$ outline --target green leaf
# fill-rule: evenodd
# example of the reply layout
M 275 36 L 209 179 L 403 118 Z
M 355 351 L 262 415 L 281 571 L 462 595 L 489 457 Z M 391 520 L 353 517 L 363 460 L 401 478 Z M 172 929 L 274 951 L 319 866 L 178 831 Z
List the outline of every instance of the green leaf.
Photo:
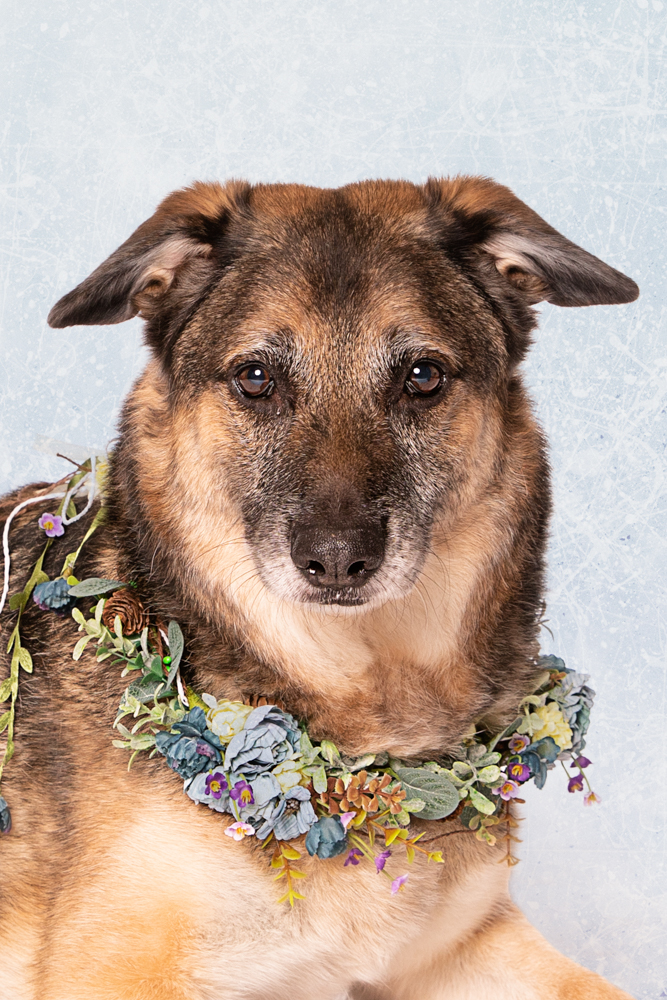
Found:
M 324 764 L 313 772 L 312 778 L 315 791 L 319 794 L 321 794 L 327 791 L 327 778 Z
M 11 681 L 11 677 L 4 680 L 0 685 L 0 702 L 4 702 L 10 697 L 12 684 Z
M 19 647 L 18 654 L 19 662 L 24 671 L 31 674 L 33 670 L 33 661 L 30 653 L 25 647 Z
M 83 635 L 77 642 L 74 648 L 72 655 L 73 660 L 78 661 L 80 658 L 87 644 L 93 637 L 90 635 Z
M 482 783 L 488 785 L 496 785 L 500 781 L 501 775 L 499 767 L 493 763 L 482 768 L 478 773 L 477 779 Z
M 4 732 L 8 725 L 11 715 L 11 710 L 4 713 L 0 718 L 0 733 Z
M 101 578 L 89 578 L 69 589 L 70 596 L 78 597 L 84 597 L 95 596 L 127 586 L 127 583 Z
M 417 799 L 423 800 L 425 804 L 424 808 L 419 812 L 419 818 L 430 820 L 442 819 L 454 811 L 459 806 L 459 795 L 453 783 L 443 774 L 438 774 L 424 768 L 399 767 L 394 769 L 406 794 L 406 800 Z
M 474 807 L 467 805 L 462 810 L 460 816 L 460 821 L 464 827 L 470 827 L 471 822 L 477 817 L 477 826 L 479 823 L 479 815 Z
M 9 600 L 9 604 L 10 610 L 17 610 L 25 605 L 27 601 L 27 595 L 23 591 L 12 596 Z
M 169 654 L 172 660 L 167 679 L 167 687 L 173 682 L 183 654 L 184 648 L 184 639 L 183 634 L 178 623 L 170 620 L 168 628 L 168 634 Z
M 481 793 L 471 786 L 468 790 L 469 799 L 477 810 L 484 815 L 490 815 L 494 812 L 496 807 L 494 803 Z
M 321 743 L 321 751 L 324 756 L 332 766 L 334 763 L 341 764 L 340 757 L 337 747 L 330 741 L 324 739 Z

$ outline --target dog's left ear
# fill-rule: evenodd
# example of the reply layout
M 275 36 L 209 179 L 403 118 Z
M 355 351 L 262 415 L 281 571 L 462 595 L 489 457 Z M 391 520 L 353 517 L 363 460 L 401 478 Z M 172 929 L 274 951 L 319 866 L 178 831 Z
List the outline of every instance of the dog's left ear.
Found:
M 175 314 L 183 315 L 195 304 L 225 264 L 224 232 L 231 216 L 242 211 L 247 202 L 250 186 L 241 182 L 231 182 L 226 185 L 202 183 L 171 193 L 160 205 L 152 217 L 145 222 L 103 263 L 78 286 L 58 301 L 49 314 L 48 322 L 51 327 L 60 328 L 76 325 L 100 325 L 120 323 L 138 314 L 149 320 Z
M 444 245 L 450 244 L 455 253 L 470 260 L 481 253 L 493 261 L 498 272 L 530 305 L 545 300 L 560 306 L 586 306 L 600 304 L 619 304 L 635 301 L 640 290 L 634 281 L 562 236 L 508 189 L 485 178 L 458 177 L 453 179 L 428 180 L 425 189 L 430 204 L 436 207 L 444 225 Z

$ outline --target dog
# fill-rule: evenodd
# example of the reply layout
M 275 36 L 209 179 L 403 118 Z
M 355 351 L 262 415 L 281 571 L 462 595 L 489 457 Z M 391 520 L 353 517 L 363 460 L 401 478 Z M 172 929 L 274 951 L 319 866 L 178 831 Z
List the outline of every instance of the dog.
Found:
M 178 620 L 185 636 L 184 679 L 193 689 L 240 701 L 261 697 L 308 721 L 311 735 L 332 740 L 345 754 L 381 753 L 422 761 L 455 750 L 474 722 L 496 731 L 512 718 L 535 678 L 550 500 L 547 448 L 519 374 L 537 321 L 532 305 L 544 300 L 562 306 L 627 303 L 638 297 L 636 283 L 563 237 L 503 186 L 479 177 L 428 180 L 427 184 L 374 180 L 329 191 L 291 184 L 199 183 L 171 194 L 119 249 L 51 309 L 49 325 L 114 324 L 141 315 L 152 358 L 125 403 L 105 489 L 106 520 L 83 548 L 76 575 L 137 581 L 143 602 L 164 621 Z M 407 889 L 392 896 L 374 870 L 304 857 L 308 886 L 297 908 L 280 906 L 265 851 L 226 838 L 224 817 L 193 805 L 161 758 L 128 760 L 112 743 L 112 723 L 126 682 L 117 668 L 88 651 L 73 665 L 76 623 L 29 606 L 23 631 L 35 665 L 17 708 L 15 756 L 5 771 L 3 791 L 12 804 L 13 830 L 1 840 L 0 995 L 5 1000 L 387 1000 L 610 1000 L 628 995 L 554 951 L 512 903 L 500 850 L 469 835 L 450 836 L 458 821 L 413 822 L 442 848 L 444 865 L 413 864 Z M 14 521 L 12 589 L 20 589 L 41 544 L 30 507 Z M 83 519 L 53 543 L 44 566 L 51 577 L 87 530 Z M 46 489 L 39 483 L 4 499 L 3 518 L 21 501 Z

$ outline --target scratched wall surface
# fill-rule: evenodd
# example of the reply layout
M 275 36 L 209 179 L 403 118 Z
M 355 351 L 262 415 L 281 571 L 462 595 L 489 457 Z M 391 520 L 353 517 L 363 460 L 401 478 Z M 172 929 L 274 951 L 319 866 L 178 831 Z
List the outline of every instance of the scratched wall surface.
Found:
M 513 894 L 537 926 L 561 950 L 642 998 L 667 997 L 667 888 L 665 880 L 665 392 L 667 385 L 665 302 L 666 10 L 662 0 L 600 0 L 581 5 L 568 0 L 412 0 L 227 2 L 27 0 L 3 5 L 1 73 L 2 335 L 0 477 L 3 488 L 63 474 L 61 462 L 32 448 L 38 434 L 85 446 L 103 446 L 112 438 L 120 400 L 145 359 L 137 321 L 118 327 L 50 331 L 44 322 L 49 307 L 114 249 L 171 189 L 197 178 L 297 181 L 329 186 L 367 177 L 425 178 L 430 174 L 481 173 L 505 182 L 558 229 L 639 281 L 643 296 L 633 306 L 567 310 L 546 306 L 526 375 L 552 446 L 556 504 L 550 551 L 549 633 L 544 632 L 544 649 L 561 653 L 572 667 L 591 672 L 599 696 L 588 751 L 601 806 L 587 809 L 555 773 L 544 791 L 529 794 Z

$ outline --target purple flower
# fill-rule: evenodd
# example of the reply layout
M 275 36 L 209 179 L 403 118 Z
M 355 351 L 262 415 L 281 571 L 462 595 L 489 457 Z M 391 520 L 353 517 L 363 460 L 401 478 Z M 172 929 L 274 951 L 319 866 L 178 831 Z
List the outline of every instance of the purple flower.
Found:
M 228 785 L 225 777 L 222 772 L 214 772 L 206 775 L 205 784 L 205 794 L 210 795 L 215 799 L 220 799 L 223 792 L 227 790 Z
M 401 890 L 408 879 L 409 874 L 407 873 L 398 877 L 392 882 L 391 889 L 391 893 L 395 894 Z
M 236 782 L 230 793 L 230 797 L 236 801 L 240 807 L 242 807 L 254 804 L 254 795 L 251 787 L 244 779 Z
M 570 767 L 572 768 L 577 767 L 582 769 L 587 767 L 592 763 L 589 759 L 583 756 L 578 756 L 580 757 L 575 758 Z
M 529 745 L 530 739 L 525 735 L 515 734 L 511 739 L 509 743 L 509 748 L 512 752 L 517 753 L 519 752 Z
M 571 777 L 568 782 L 568 792 L 572 793 L 576 791 L 583 791 L 583 778 L 581 774 L 578 774 Z
M 356 818 L 357 812 L 351 811 L 340 814 L 340 819 L 345 829 L 348 827 L 352 820 Z
M 523 782 L 529 779 L 531 775 L 530 768 L 520 760 L 509 763 L 507 769 L 508 777 L 517 782 Z
M 500 785 L 491 790 L 493 794 L 499 795 L 502 800 L 507 801 L 517 796 L 520 790 L 520 786 L 515 780 L 507 779 Z
M 38 522 L 39 527 L 43 529 L 48 537 L 52 538 L 64 535 L 64 527 L 60 516 L 47 513 L 43 513 Z
M 356 866 L 359 864 L 359 860 L 363 857 L 363 852 L 357 848 L 352 848 L 349 852 L 347 857 L 344 863 L 344 866 L 352 865 Z
M 375 859 L 375 866 L 378 873 L 384 870 L 386 863 L 388 859 L 391 855 L 391 851 L 385 850 L 378 855 Z

